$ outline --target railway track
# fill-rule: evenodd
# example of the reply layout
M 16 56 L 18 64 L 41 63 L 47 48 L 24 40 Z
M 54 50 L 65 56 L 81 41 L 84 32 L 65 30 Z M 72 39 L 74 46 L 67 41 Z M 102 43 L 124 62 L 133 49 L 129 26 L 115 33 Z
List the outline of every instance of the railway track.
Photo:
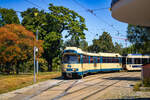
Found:
M 101 89 L 99 89 L 96 91 L 90 94 L 85 97 L 84 97 L 80 100 L 85 100 L 91 97 L 92 96 L 93 96 L 98 93 L 102 92 L 107 89 L 122 81 L 123 80 L 116 80 L 116 81 L 109 85 L 102 85 L 105 87 Z M 121 77 L 123 76 L 123 77 L 127 75 L 128 77 L 128 74 L 124 75 L 118 76 Z M 112 78 L 114 77 L 110 78 L 110 79 L 114 79 Z M 109 79 L 109 81 L 110 81 L 110 80 Z
M 80 99 L 84 100 L 88 99 L 91 100 L 88 98 L 93 98 L 94 95 L 99 96 L 98 94 L 100 93 L 101 95 L 101 91 L 102 93 L 106 93 L 102 91 L 108 90 L 107 89 L 112 87 L 116 84 L 122 81 L 123 80 L 118 80 L 114 78 L 117 77 L 118 79 L 122 79 L 121 77 L 125 78 L 127 77 L 134 76 L 134 72 L 133 74 L 130 72 L 122 72 L 118 73 L 108 73 L 100 75 L 101 74 L 91 75 L 82 79 L 68 80 L 63 80 L 59 83 L 40 92 L 35 95 L 27 99 L 36 100 L 39 98 L 44 99 L 44 98 L 48 98 L 48 100 L 69 100 L 73 99 L 77 100 Z M 45 94 L 47 97 L 42 98 Z
M 91 81 L 96 79 L 101 78 L 105 76 L 105 77 L 110 75 L 103 74 L 102 76 L 97 75 L 93 75 L 94 77 L 95 78 L 92 77 L 91 79 L 87 78 L 85 78 L 86 80 L 82 82 L 82 81 L 79 80 L 81 79 L 77 80 L 63 80 L 59 82 L 55 85 L 49 87 L 45 89 L 40 90 L 35 93 L 32 95 L 25 97 L 25 99 L 23 100 L 28 100 L 40 94 L 41 94 L 46 91 L 55 87 L 59 86 L 63 84 L 68 84 L 69 82 L 73 82 L 73 84 L 67 88 L 64 92 L 64 93 L 61 94 L 61 96 L 62 96 L 66 95 L 68 90 L 74 86 L 81 84 L 85 82 Z M 97 78 L 97 76 L 98 76 L 98 77 Z M 75 81 L 75 82 L 74 83 L 74 81 Z
M 95 79 L 90 79 L 83 82 L 77 83 L 78 82 L 73 83 L 70 87 L 69 85 L 69 89 L 68 87 L 63 93 L 52 99 L 52 100 L 56 100 L 67 96 L 71 95 L 75 93 L 80 93 L 80 91 L 86 91 L 86 89 L 87 89 L 94 86 L 104 83 L 105 85 L 105 83 L 111 81 L 109 80 L 101 80 L 101 81 L 91 85 L 86 86 L 82 88 L 76 90 L 72 92 L 68 92 L 69 90 L 70 89 L 74 87 L 75 86 L 79 86 L 79 85 L 87 82 L 90 81 L 101 78 L 106 78 L 111 75 L 104 75 L 104 76 L 93 78 Z M 105 87 L 101 89 L 96 91 L 93 93 L 92 93 L 84 98 L 82 98 L 83 100 L 93 95 L 106 89 L 112 86 L 113 85 L 118 83 L 119 82 L 121 81 L 117 81 L 113 83 L 109 85 L 108 85 Z M 124 75 L 122 75 L 119 77 L 123 76 L 128 75 L 128 73 Z M 78 84 L 75 84 L 76 83 Z
M 41 94 L 46 91 L 55 87 L 59 86 L 63 84 L 67 84 L 66 83 L 68 84 L 70 82 L 73 82 L 73 84 L 66 89 L 64 93 L 61 94 L 61 96 L 64 96 L 67 92 L 68 90 L 74 86 L 79 85 L 77 84 L 81 84 L 85 82 L 91 81 L 95 79 L 101 78 L 105 76 L 106 76 L 106 74 L 103 74 L 103 76 L 95 77 L 93 78 L 92 76 L 92 79 L 89 79 L 83 82 L 77 83 L 81 80 L 63 80 L 58 83 L 55 85 L 49 87 L 45 89 L 43 89 L 39 91 L 38 91 L 32 95 L 29 96 L 24 99 L 24 100 L 28 100 L 40 94 Z M 98 76 L 97 74 L 96 76 Z M 94 76 L 95 76 L 95 75 L 94 74 Z M 107 76 L 108 76 L 109 75 L 107 75 Z M 75 81 L 76 82 L 74 82 L 74 81 Z M 56 96 L 56 98 L 57 98 L 57 97 Z M 69 82 L 68 82 L 68 81 L 69 81 Z
M 98 93 L 102 92 L 107 89 L 117 84 L 123 80 L 116 80 L 116 82 L 111 83 L 113 84 L 107 85 L 102 85 L 106 87 L 103 88 L 98 90 L 93 93 L 90 94 L 85 97 L 84 97 L 80 100 L 88 100 L 86 99 L 90 100 L 90 97 L 94 96 Z M 134 75 L 133 73 L 132 78 Z M 123 76 L 125 76 L 124 74 Z M 137 77 L 136 75 L 135 77 Z M 121 75 L 121 77 L 122 77 L 122 76 Z M 96 98 L 96 100 L 97 100 L 97 99 Z

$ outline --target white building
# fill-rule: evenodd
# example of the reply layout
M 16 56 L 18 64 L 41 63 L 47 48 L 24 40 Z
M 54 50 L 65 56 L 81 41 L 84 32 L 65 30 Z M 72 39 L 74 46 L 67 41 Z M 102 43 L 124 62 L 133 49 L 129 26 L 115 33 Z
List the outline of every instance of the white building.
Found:
M 112 0 L 111 9 L 112 13 L 112 17 L 113 17 L 118 20 L 124 22 L 135 25 L 146 26 L 150 26 L 150 0 Z

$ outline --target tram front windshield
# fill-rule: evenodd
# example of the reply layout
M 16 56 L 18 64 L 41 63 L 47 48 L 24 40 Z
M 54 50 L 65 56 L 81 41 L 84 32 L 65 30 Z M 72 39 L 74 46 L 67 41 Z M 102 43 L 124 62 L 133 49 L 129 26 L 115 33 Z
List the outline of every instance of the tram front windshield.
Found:
M 64 55 L 63 59 L 63 63 L 67 63 L 72 64 L 78 63 L 78 56 L 76 55 Z

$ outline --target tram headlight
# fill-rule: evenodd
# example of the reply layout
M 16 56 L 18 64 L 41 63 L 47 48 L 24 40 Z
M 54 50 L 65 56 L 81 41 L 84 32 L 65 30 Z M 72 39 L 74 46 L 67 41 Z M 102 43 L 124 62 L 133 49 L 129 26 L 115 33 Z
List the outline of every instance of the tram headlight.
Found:
M 76 68 L 74 68 L 73 71 L 76 72 Z
M 64 68 L 62 68 L 62 71 L 65 72 L 67 70 Z
M 74 73 L 75 72 L 79 70 L 76 68 L 73 69 Z

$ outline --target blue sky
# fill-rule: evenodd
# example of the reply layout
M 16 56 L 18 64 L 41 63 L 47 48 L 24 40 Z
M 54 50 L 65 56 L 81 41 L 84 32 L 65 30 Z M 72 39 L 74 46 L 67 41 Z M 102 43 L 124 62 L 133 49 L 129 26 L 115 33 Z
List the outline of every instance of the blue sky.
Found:
M 86 23 L 88 30 L 89 31 L 85 31 L 86 37 L 87 42 L 88 40 L 89 45 L 92 44 L 92 40 L 96 38 L 96 39 L 101 35 L 103 31 L 109 32 L 112 37 L 113 37 L 113 42 L 117 42 L 123 44 L 121 45 L 125 46 L 125 41 L 117 38 L 126 38 L 127 24 L 125 23 L 120 22 L 111 17 L 111 12 L 107 9 L 98 10 L 94 11 L 97 17 L 96 17 L 74 2 L 74 0 L 28 0 L 41 7 L 45 10 L 48 10 L 48 5 L 49 3 L 53 3 L 55 5 L 60 6 L 60 5 L 68 8 L 75 11 L 85 18 Z M 27 9 L 28 8 L 36 7 L 36 6 L 29 3 L 24 0 L 0 0 L 0 7 L 5 8 L 11 8 L 18 11 L 23 11 Z M 88 9 L 94 9 L 109 8 L 111 3 L 111 0 L 75 0 L 78 2 L 83 6 Z M 41 10 L 40 7 L 39 9 Z M 129 42 L 128 45 L 130 44 Z M 119 31 L 119 35 L 118 33 Z M 65 32 L 64 33 L 65 35 Z

